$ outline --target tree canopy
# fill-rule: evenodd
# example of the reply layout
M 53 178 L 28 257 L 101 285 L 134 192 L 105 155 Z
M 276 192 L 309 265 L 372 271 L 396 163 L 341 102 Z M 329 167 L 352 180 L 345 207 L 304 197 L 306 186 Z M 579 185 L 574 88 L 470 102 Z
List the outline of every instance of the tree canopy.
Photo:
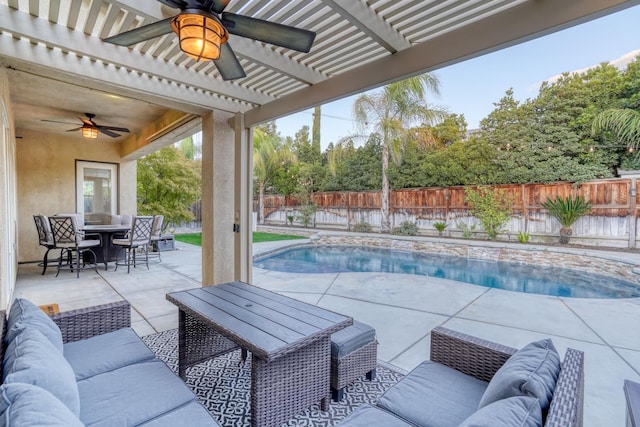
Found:
M 166 222 L 175 224 L 192 220 L 193 215 L 190 209 L 192 204 L 197 201 L 201 193 L 201 182 L 200 163 L 186 157 L 182 150 L 173 146 L 169 146 L 144 157 L 137 162 L 137 210 L 140 215 L 152 215 L 159 214 L 164 215 Z

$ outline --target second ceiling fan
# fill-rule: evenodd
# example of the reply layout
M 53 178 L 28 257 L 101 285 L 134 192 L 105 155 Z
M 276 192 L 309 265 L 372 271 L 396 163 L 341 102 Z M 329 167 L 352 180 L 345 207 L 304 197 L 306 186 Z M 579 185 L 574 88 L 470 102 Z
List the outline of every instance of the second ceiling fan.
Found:
M 177 16 L 161 20 L 105 39 L 103 41 L 123 46 L 129 46 L 173 32 L 178 35 L 181 49 L 192 58 L 198 60 L 213 60 L 224 80 L 230 80 L 245 77 L 246 75 L 239 61 L 227 41 L 230 34 L 236 35 L 303 52 L 309 52 L 315 38 L 314 32 L 294 27 L 223 11 L 231 0 L 156 0 L 168 6 L 182 10 Z

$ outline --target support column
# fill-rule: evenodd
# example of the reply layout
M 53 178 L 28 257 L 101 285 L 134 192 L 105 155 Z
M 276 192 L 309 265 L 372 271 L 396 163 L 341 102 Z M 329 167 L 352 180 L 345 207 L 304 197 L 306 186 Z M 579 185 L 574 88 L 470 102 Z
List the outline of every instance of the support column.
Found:
M 235 204 L 234 219 L 235 229 L 234 262 L 234 279 L 248 283 L 252 283 L 252 259 L 253 205 L 252 200 L 253 162 L 252 158 L 253 146 L 253 135 L 251 129 L 245 128 L 244 114 L 237 113 L 234 121 L 235 135 Z
M 233 231 L 235 203 L 234 175 L 235 155 L 234 132 L 227 122 L 233 115 L 219 111 L 213 111 L 202 116 L 202 133 L 203 137 L 202 150 L 202 285 L 207 286 L 228 282 L 234 280 L 234 235 Z

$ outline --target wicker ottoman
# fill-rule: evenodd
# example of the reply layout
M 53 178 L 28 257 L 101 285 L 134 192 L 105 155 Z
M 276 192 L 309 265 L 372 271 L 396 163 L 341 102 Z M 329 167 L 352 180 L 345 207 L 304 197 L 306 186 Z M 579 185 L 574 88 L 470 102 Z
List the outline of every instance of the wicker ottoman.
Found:
M 339 401 L 343 398 L 344 388 L 358 378 L 365 374 L 368 380 L 375 379 L 377 359 L 377 342 L 375 338 L 375 329 L 368 325 L 354 320 L 354 324 L 331 335 L 331 381 L 332 397 L 333 401 Z

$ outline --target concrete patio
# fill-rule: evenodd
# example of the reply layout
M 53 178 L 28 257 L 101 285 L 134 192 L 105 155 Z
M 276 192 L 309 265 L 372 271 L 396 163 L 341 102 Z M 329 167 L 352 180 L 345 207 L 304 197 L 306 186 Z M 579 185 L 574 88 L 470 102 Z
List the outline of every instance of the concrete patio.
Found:
M 585 426 L 622 426 L 625 421 L 625 405 L 622 387 L 624 378 L 640 382 L 640 299 L 592 299 L 562 298 L 505 291 L 429 277 L 381 273 L 291 274 L 253 268 L 254 284 L 322 307 L 352 316 L 375 326 L 380 344 L 377 357 L 408 371 L 429 356 L 429 330 L 440 325 L 519 348 L 531 341 L 550 336 L 561 354 L 569 347 L 585 351 Z M 125 269 L 113 270 L 83 271 L 79 279 L 65 271 L 56 278 L 54 269 L 41 276 L 41 269 L 33 264 L 21 264 L 14 296 L 27 298 L 38 304 L 58 303 L 62 311 L 123 299 L 131 302 L 133 328 L 142 336 L 177 327 L 177 308 L 165 300 L 165 293 L 200 286 L 201 274 L 201 253 L 199 247 L 176 242 L 177 251 L 163 253 L 163 263 L 152 262 L 149 270 L 140 266 L 127 275 Z M 304 240 L 254 244 L 254 255 L 279 247 L 304 242 Z

